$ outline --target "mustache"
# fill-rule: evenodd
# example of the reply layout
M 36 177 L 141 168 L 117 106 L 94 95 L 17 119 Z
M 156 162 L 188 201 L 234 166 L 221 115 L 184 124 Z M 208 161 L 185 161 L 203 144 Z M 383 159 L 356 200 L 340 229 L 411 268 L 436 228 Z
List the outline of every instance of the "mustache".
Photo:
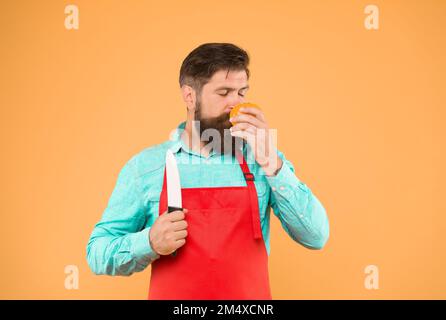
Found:
M 229 113 L 226 113 L 214 118 L 214 121 L 221 124 L 223 126 L 221 127 L 227 128 L 225 127 L 229 128 L 233 125 L 232 124 L 229 120 Z

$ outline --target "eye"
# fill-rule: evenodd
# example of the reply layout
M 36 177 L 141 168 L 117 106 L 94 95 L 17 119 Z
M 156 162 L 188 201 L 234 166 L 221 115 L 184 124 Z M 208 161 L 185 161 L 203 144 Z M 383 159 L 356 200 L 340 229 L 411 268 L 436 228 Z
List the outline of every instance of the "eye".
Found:
M 223 93 L 219 93 L 219 95 L 224 97 L 228 95 L 228 91 L 227 91 Z
M 245 97 L 246 93 L 247 93 L 247 89 L 244 89 L 238 92 L 239 96 L 244 97 Z

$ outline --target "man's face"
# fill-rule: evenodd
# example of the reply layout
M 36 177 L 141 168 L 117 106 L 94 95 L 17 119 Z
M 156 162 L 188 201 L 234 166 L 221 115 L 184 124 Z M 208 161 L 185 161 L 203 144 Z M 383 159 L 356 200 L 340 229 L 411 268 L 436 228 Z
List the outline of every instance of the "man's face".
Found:
M 195 116 L 195 120 L 200 122 L 200 137 L 206 129 L 216 129 L 220 134 L 220 142 L 221 140 L 220 150 L 224 153 L 225 139 L 228 147 L 229 140 L 233 149 L 235 146 L 235 139 L 230 134 L 228 130 L 232 125 L 229 120 L 229 114 L 231 110 L 236 104 L 244 102 L 248 87 L 248 79 L 245 71 L 236 71 L 220 70 L 214 74 L 210 80 L 202 87 L 201 95 L 197 98 L 197 102 Z
M 220 70 L 213 75 L 209 82 L 203 86 L 201 94 L 201 115 L 203 119 L 218 117 L 224 115 L 228 115 L 234 105 L 245 101 L 245 96 L 248 89 L 248 79 L 245 71 L 234 71 Z

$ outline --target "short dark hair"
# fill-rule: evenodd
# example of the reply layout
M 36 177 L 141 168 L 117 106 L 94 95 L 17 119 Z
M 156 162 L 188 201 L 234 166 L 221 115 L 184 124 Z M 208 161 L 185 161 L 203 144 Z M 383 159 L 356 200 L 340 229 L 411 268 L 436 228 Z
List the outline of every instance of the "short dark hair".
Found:
M 194 49 L 183 61 L 180 71 L 179 82 L 181 88 L 185 84 L 192 87 L 199 92 L 200 92 L 202 88 L 217 71 L 223 70 L 234 71 L 245 70 L 249 80 L 249 74 L 250 75 L 248 67 L 250 58 L 246 51 L 231 43 L 205 43 Z

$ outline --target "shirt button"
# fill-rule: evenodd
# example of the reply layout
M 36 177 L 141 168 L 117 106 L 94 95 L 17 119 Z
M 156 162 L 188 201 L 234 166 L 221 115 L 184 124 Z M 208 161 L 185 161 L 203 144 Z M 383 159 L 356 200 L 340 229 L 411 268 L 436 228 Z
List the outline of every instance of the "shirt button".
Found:
M 276 188 L 274 187 L 272 187 L 272 191 L 276 191 Z
M 278 189 L 283 190 L 286 188 L 282 186 Z
M 300 218 L 303 218 L 303 215 L 301 213 Z

